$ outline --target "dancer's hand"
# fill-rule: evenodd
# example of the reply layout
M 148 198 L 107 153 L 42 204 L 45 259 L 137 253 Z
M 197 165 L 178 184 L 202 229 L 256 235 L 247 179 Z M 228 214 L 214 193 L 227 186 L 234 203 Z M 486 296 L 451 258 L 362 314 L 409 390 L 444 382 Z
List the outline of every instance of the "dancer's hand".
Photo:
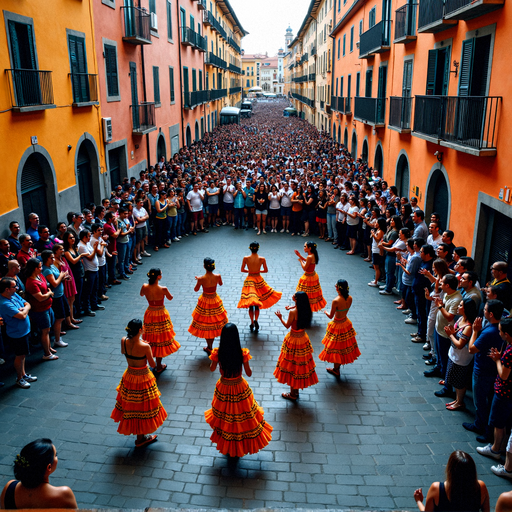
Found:
M 300 254 L 298 250 L 294 250 L 294 253 L 300 258 L 301 255 Z
M 275 313 L 276 316 L 280 319 L 282 319 L 282 315 L 280 311 L 281 310 L 277 310 Z

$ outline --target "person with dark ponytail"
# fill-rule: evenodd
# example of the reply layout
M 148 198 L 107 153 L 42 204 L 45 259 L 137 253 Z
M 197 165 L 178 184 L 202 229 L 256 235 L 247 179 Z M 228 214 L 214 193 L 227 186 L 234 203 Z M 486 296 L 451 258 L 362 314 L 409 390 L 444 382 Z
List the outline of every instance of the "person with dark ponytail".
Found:
M 162 275 L 160 268 L 152 268 L 147 274 L 149 280 L 148 284 L 143 284 L 140 292 L 140 296 L 145 296 L 148 302 L 148 307 L 144 315 L 143 338 L 151 347 L 153 356 L 156 360 L 156 366 L 153 371 L 157 374 L 161 374 L 167 367 L 166 363 L 162 365 L 161 359 L 177 351 L 181 346 L 175 339 L 175 332 L 168 312 L 164 304 L 165 298 L 172 301 L 173 297 L 167 288 L 159 285 Z
M 217 382 L 212 403 L 212 408 L 205 412 L 205 419 L 213 430 L 210 440 L 216 444 L 218 452 L 231 457 L 241 457 L 247 454 L 253 454 L 267 446 L 271 439 L 273 427 L 264 420 L 264 411 L 255 400 L 252 391 L 247 382 L 242 376 L 242 367 L 248 377 L 253 374 L 249 364 L 251 357 L 248 349 L 241 347 L 239 334 L 237 326 L 232 323 L 227 323 L 222 330 L 218 349 L 213 349 L 210 355 L 211 363 L 210 368 L 213 373 L 219 364 L 221 377 Z
M 285 323 L 279 310 L 274 312 L 286 329 L 291 328 L 284 338 L 277 364 L 273 374 L 280 383 L 290 385 L 290 393 L 282 393 L 282 397 L 289 400 L 296 401 L 299 397 L 299 389 L 303 389 L 318 383 L 318 379 L 312 354 L 313 350 L 310 340 L 305 329 L 311 326 L 312 314 L 310 302 L 306 293 L 298 290 L 293 296 L 294 306 L 285 306 L 289 313 L 288 319 Z
M 258 321 L 260 309 L 267 309 L 271 307 L 280 300 L 282 293 L 274 290 L 267 284 L 260 274 L 269 272 L 265 258 L 258 256 L 259 244 L 256 242 L 252 242 L 249 247 L 251 251 L 251 255 L 243 257 L 241 272 L 249 274 L 244 283 L 240 300 L 236 308 L 248 308 L 251 322 L 250 327 L 251 332 L 254 331 L 259 332 L 259 325 Z
M 14 463 L 14 475 L 16 479 L 8 482 L 5 486 L 0 497 L 0 509 L 29 509 L 33 508 L 46 509 L 78 509 L 77 503 L 73 492 L 68 486 L 55 487 L 49 484 L 49 477 L 57 468 L 57 451 L 51 440 L 45 438 L 36 440 L 26 445 L 16 457 Z
M 118 432 L 124 435 L 136 435 L 135 447 L 140 447 L 157 441 L 157 435 L 148 435 L 160 427 L 167 417 L 167 413 L 162 405 L 160 398 L 161 394 L 156 386 L 156 378 L 147 365 L 147 361 L 153 367 L 155 363 L 150 345 L 141 338 L 144 323 L 139 319 L 132 319 L 126 328 L 127 336 L 121 339 L 121 353 L 125 355 L 128 365 L 117 388 L 117 394 L 116 405 L 110 416 L 114 421 L 119 423 Z
M 356 333 L 347 315 L 352 303 L 352 298 L 349 294 L 349 287 L 346 280 L 341 279 L 336 282 L 336 288 L 338 295 L 332 302 L 331 311 L 329 312 L 325 311 L 326 316 L 332 320 L 327 327 L 326 333 L 322 341 L 325 348 L 319 355 L 320 360 L 333 363 L 334 367 L 325 370 L 336 377 L 340 377 L 340 366 L 354 362 L 361 354 L 358 347 L 356 339 Z
M 304 244 L 304 251 L 307 255 L 306 259 L 296 250 L 294 251 L 298 258 L 304 273 L 300 279 L 296 289 L 296 291 L 304 291 L 307 295 L 309 299 L 312 311 L 316 312 L 325 307 L 327 303 L 323 296 L 319 281 L 319 278 L 315 270 L 315 267 L 319 260 L 317 249 L 317 244 L 311 241 L 309 241 Z
M 222 286 L 223 282 L 220 274 L 214 274 L 215 262 L 212 258 L 207 257 L 204 260 L 205 275 L 200 277 L 196 276 L 196 285 L 194 289 L 197 293 L 202 286 L 203 291 L 192 314 L 193 320 L 187 331 L 195 336 L 206 340 L 207 345 L 203 350 L 210 356 L 213 346 L 214 337 L 220 336 L 222 329 L 228 322 L 228 317 L 221 300 L 216 291 L 217 285 Z

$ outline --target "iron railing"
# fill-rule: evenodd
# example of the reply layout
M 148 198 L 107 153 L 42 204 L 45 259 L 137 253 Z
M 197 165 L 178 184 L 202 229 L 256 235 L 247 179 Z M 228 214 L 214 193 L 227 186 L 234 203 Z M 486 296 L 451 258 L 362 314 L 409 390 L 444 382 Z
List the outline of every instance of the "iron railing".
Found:
M 368 124 L 375 125 L 384 125 L 385 121 L 385 112 L 386 98 L 378 98 L 356 97 L 355 100 L 354 117 Z
M 390 43 L 391 26 L 392 22 L 391 21 L 383 20 L 375 25 L 360 36 L 359 56 L 360 58 L 389 49 Z
M 228 44 L 240 54 L 241 52 L 240 44 L 233 36 L 229 36 L 228 39 Z
M 210 25 L 214 30 L 218 32 L 221 37 L 223 37 L 223 39 L 227 40 L 227 34 L 225 30 L 211 12 L 212 11 L 204 10 L 203 13 L 203 23 L 207 25 Z
M 70 75 L 72 84 L 73 100 L 74 104 L 98 102 L 97 74 L 79 73 L 71 73 Z
M 308 98 L 297 93 L 293 92 L 292 95 L 292 97 L 305 104 L 311 107 L 314 107 L 314 100 Z
M 229 94 L 236 94 L 240 93 L 242 88 L 240 86 L 236 86 L 234 87 L 230 87 L 229 90 Z
M 191 109 L 198 105 L 202 104 L 208 101 L 208 92 L 205 90 L 199 90 L 201 91 L 183 92 L 183 100 L 184 108 Z
M 123 39 L 134 44 L 151 44 L 150 25 L 150 13 L 144 9 L 132 6 L 121 6 L 121 12 L 123 13 L 124 25 L 124 34 Z
M 207 52 L 205 56 L 205 62 L 212 65 L 223 69 L 227 69 L 227 65 L 226 61 L 217 56 L 212 52 Z
M 227 96 L 229 90 L 225 89 L 213 89 L 209 91 L 209 98 L 207 98 L 211 101 L 214 101 L 222 98 Z
M 436 22 L 440 22 L 443 18 L 444 14 L 444 1 L 440 0 L 421 0 L 419 7 L 418 18 L 418 31 L 423 27 L 425 27 Z
M 197 5 L 199 10 L 206 10 L 207 6 L 206 4 L 206 0 L 197 0 Z
M 155 113 L 155 103 L 146 103 L 148 102 L 130 106 L 132 111 L 133 133 L 143 134 L 156 128 Z
M 395 15 L 395 33 L 394 37 L 395 41 L 407 37 L 412 37 L 416 36 L 416 29 L 417 3 L 409 3 L 396 10 Z
M 414 132 L 476 150 L 496 149 L 497 139 L 497 133 L 501 108 L 502 97 L 474 96 L 461 97 L 457 96 L 416 96 L 414 114 Z
M 389 120 L 389 126 L 403 130 L 411 130 L 411 125 L 412 97 L 390 97 Z
M 312 44 L 310 54 L 311 56 L 315 56 L 317 54 L 317 50 L 316 46 L 313 46 Z
M 239 74 L 242 74 L 242 71 L 240 67 L 235 65 L 235 64 L 230 63 L 229 66 L 229 71 Z
M 10 78 L 9 82 L 11 95 L 11 104 L 13 108 L 44 106 L 54 105 L 52 78 L 52 72 L 48 71 L 21 69 L 8 69 L 7 72 Z
M 309 59 L 308 54 L 307 52 L 303 54 L 300 61 L 302 63 L 307 62 Z
M 320 100 L 320 109 L 323 110 L 324 110 L 325 106 L 325 101 Z
M 314 73 L 309 73 L 308 77 L 308 81 L 315 81 L 316 79 L 316 73 L 312 72 Z
M 197 33 L 190 27 L 182 27 L 182 44 L 186 45 L 191 46 L 202 51 L 206 51 L 207 49 L 206 44 L 207 46 L 206 40 L 204 37 Z

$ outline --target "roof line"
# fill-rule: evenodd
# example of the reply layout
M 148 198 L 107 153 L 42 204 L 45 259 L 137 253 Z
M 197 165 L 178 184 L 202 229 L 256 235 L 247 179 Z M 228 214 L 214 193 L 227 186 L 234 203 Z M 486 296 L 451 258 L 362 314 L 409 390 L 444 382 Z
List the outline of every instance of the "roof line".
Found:
M 320 0 L 311 0 L 310 7 L 309 5 L 308 11 L 300 28 L 298 31 L 296 36 L 288 46 L 289 48 L 292 47 L 301 36 L 301 33 L 306 26 L 310 18 L 316 19 L 311 16 L 316 3 L 318 7 Z
M 223 3 L 225 5 L 232 17 L 235 25 L 237 26 L 242 34 L 242 38 L 243 37 L 250 34 L 243 28 L 238 19 L 234 11 L 229 2 L 229 0 L 222 0 L 217 3 L 219 4 Z

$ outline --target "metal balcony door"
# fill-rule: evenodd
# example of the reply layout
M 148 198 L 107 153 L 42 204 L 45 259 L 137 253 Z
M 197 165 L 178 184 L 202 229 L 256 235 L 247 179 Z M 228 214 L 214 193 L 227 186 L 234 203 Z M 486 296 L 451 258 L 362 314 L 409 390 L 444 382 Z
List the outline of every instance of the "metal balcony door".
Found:
M 81 103 L 90 101 L 89 81 L 87 74 L 87 66 L 85 50 L 85 39 L 80 37 L 69 35 L 68 39 L 72 79 L 73 99 L 74 103 Z
M 137 77 L 137 72 L 136 63 L 130 61 L 129 65 L 130 69 L 131 97 L 132 99 L 132 111 L 133 129 L 140 127 L 140 118 L 138 102 Z
M 413 60 L 405 60 L 404 64 L 402 94 L 401 125 L 402 128 L 410 128 L 411 110 L 411 95 L 412 87 L 413 65 Z
M 124 0 L 124 5 L 126 8 L 124 10 L 126 33 L 127 36 L 133 36 L 137 34 L 136 17 L 135 18 L 134 4 L 133 0 Z
M 379 66 L 378 91 L 377 100 L 376 123 L 383 123 L 385 118 L 386 93 L 387 85 L 387 66 Z
M 391 23 L 388 22 L 391 20 L 391 0 L 383 0 L 382 14 L 383 28 L 382 34 L 383 36 L 383 41 L 385 44 L 389 44 L 390 38 Z

